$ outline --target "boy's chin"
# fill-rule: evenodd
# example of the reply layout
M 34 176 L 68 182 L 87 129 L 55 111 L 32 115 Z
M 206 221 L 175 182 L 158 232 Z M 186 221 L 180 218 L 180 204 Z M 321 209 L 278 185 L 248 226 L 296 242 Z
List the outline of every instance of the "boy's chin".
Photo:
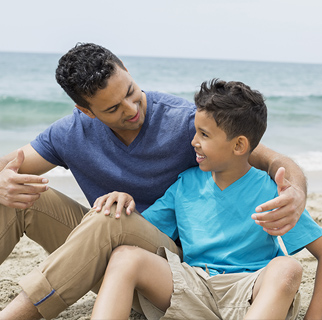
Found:
M 212 170 L 209 170 L 209 169 L 199 165 L 200 170 L 205 171 L 203 172 L 208 172 Z

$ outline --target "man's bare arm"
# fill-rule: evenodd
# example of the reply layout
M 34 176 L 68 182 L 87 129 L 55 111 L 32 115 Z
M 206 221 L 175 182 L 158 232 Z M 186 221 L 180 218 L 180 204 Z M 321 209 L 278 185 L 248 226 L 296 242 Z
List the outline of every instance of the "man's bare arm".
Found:
M 261 214 L 255 214 L 251 217 L 266 230 L 265 231 L 272 235 L 282 235 L 284 234 L 294 227 L 305 208 L 307 192 L 307 185 L 305 176 L 299 166 L 292 160 L 288 157 L 278 153 L 261 144 L 252 152 L 250 159 L 250 164 L 259 169 L 266 171 L 276 182 L 276 175 L 277 171 L 280 167 L 284 167 L 286 170 L 285 178 L 283 181 L 279 181 L 279 186 L 280 192 L 278 197 L 259 206 L 256 210 L 256 213 L 265 212 Z
M 38 175 L 48 171 L 55 167 L 55 166 L 47 161 L 38 154 L 30 145 L 27 145 L 22 148 L 11 153 L 5 156 L 0 159 L 0 203 L 6 206 L 15 208 L 24 209 L 30 207 L 40 196 L 40 194 L 48 189 L 47 182 L 49 181 Z

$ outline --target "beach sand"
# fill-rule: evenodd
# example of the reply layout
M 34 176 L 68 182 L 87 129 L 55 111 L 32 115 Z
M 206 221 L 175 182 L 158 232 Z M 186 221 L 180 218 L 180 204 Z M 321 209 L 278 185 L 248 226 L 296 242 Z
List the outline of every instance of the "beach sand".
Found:
M 29 272 L 47 256 L 46 252 L 38 245 L 26 237 L 22 237 L 21 241 L 17 245 L 12 253 L 0 267 L 0 311 L 22 290 L 17 283 L 21 277 Z M 312 295 L 315 276 L 315 271 L 317 263 L 314 257 L 306 250 L 303 250 L 294 256 L 302 264 L 304 269 L 301 287 L 301 310 L 298 319 L 303 319 Z M 90 292 L 81 299 L 62 313 L 55 319 L 84 320 L 89 320 L 95 299 L 96 295 Z M 309 186 L 312 179 L 317 180 L 312 182 L 307 203 L 307 208 L 313 218 L 322 226 L 322 196 L 320 179 L 314 179 L 318 175 L 312 175 L 309 179 Z M 79 188 L 72 177 L 55 177 L 49 176 L 51 186 L 67 194 L 82 203 L 88 205 Z M 134 320 L 142 320 L 146 318 L 133 311 L 129 319 Z

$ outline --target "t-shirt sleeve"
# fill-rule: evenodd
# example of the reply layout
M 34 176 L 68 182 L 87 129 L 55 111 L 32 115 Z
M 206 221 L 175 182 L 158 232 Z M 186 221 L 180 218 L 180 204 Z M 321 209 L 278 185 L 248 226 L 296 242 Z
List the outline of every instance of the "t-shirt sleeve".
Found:
M 41 133 L 32 141 L 31 140 L 31 145 L 41 156 L 52 164 L 64 167 L 68 170 L 68 166 L 65 163 L 60 155 L 61 150 L 64 150 L 64 137 L 66 137 L 66 119 L 62 118 L 54 123 Z
M 152 205 L 149 208 L 142 212 L 143 217 L 158 228 L 161 231 L 167 235 L 175 241 L 178 237 L 178 233 L 176 217 L 175 212 L 175 196 L 177 188 L 178 181 L 171 185 L 162 197 L 160 198 Z
M 282 237 L 282 239 L 287 250 L 288 254 L 293 255 L 301 250 L 307 245 L 322 236 L 322 228 L 314 221 L 310 215 L 307 210 L 304 210 L 299 220 L 294 228 L 293 228 Z

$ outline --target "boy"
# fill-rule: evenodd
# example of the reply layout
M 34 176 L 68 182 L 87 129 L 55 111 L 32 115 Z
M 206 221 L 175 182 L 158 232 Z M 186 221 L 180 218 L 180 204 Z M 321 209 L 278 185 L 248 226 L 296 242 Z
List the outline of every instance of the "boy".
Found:
M 249 155 L 259 142 L 266 128 L 266 106 L 260 93 L 239 82 L 227 82 L 214 80 L 209 84 L 203 83 L 200 91 L 195 97 L 197 108 L 195 119 L 196 133 L 192 141 L 200 168 L 192 168 L 179 175 L 178 180 L 168 189 L 164 195 L 141 215 L 173 239 L 179 235 L 182 245 L 184 263 L 174 254 L 164 248 L 159 248 L 159 256 L 137 247 L 119 247 L 112 254 L 92 315 L 92 319 L 129 319 L 134 289 L 138 291 L 142 308 L 148 319 L 236 319 L 295 319 L 299 310 L 299 295 L 297 291 L 301 281 L 302 269 L 298 262 L 284 255 L 276 238 L 267 234 L 251 219 L 251 215 L 257 205 L 277 196 L 276 183 L 264 172 L 251 167 L 248 162 Z M 282 238 L 289 253 L 293 254 L 305 247 L 318 259 L 317 278 L 312 300 L 306 316 L 308 320 L 322 317 L 320 298 L 322 293 L 322 282 L 317 280 L 322 276 L 320 260 L 322 253 L 322 231 L 305 210 L 296 226 Z M 285 169 L 280 167 L 276 180 L 284 179 Z M 128 203 L 133 202 L 132 196 L 128 196 Z

